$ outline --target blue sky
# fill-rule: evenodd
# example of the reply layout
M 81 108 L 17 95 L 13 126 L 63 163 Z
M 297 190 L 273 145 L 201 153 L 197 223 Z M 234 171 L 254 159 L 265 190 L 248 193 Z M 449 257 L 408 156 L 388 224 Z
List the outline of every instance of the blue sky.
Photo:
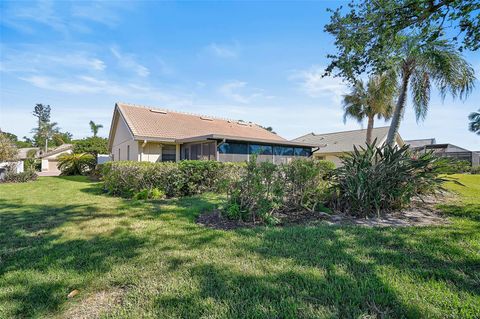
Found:
M 274 128 L 281 136 L 291 139 L 310 132 L 320 133 L 360 128 L 360 124 L 353 121 L 342 123 L 341 96 L 348 88 L 337 78 L 321 78 L 323 69 L 328 63 L 326 55 L 334 52 L 333 39 L 322 31 L 329 18 L 326 7 L 335 8 L 343 3 L 336 1 L 312 2 L 100 2 L 1 1 L 0 6 L 0 87 L 0 128 L 20 136 L 29 135 L 36 122 L 31 113 L 35 103 L 51 104 L 52 118 L 64 130 L 70 131 L 77 138 L 89 136 L 89 120 L 104 124 L 101 135 L 107 136 L 114 103 L 118 101 L 155 106 L 184 111 L 251 121 Z M 417 124 L 409 103 L 400 131 L 404 139 L 436 137 L 438 142 L 448 142 L 480 151 L 480 138 L 467 130 L 467 115 L 480 107 L 479 81 L 476 89 L 465 103 L 448 97 L 443 104 L 436 91 L 432 98 L 427 119 Z M 465 53 L 467 59 L 480 75 L 480 54 Z M 386 125 L 383 121 L 377 121 L 376 126 Z

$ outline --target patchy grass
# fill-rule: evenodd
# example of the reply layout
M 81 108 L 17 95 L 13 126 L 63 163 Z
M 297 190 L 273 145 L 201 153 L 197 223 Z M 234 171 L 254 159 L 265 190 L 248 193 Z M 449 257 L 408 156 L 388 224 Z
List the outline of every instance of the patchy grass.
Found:
M 194 223 L 196 216 L 220 203 L 221 198 L 212 194 L 191 198 L 150 202 L 131 201 L 102 195 L 99 183 L 93 183 L 82 177 L 47 177 L 28 184 L 0 185 L 0 318 L 19 317 L 38 317 L 107 316 L 113 318 L 137 317 L 182 318 L 231 318 L 238 317 L 261 318 L 395 317 L 479 318 L 480 311 L 480 176 L 458 175 L 465 188 L 452 184 L 447 186 L 459 193 L 458 201 L 442 204 L 441 209 L 453 220 L 451 224 L 439 227 L 405 228 L 369 228 L 350 226 L 328 226 L 242 229 L 234 231 L 212 230 Z M 81 292 L 69 300 L 67 294 L 75 288 Z

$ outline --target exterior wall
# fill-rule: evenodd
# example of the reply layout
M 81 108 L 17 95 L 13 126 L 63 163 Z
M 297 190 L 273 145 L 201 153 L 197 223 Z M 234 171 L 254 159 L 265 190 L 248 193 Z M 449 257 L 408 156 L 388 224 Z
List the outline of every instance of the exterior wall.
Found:
M 71 154 L 73 151 L 69 149 L 59 153 L 51 155 L 52 156 L 43 157 L 41 161 L 41 171 L 54 172 L 58 172 L 60 171 L 57 166 L 58 164 L 58 157 L 63 154 Z
M 314 157 L 318 159 L 327 160 L 332 162 L 336 165 L 334 166 L 337 167 L 341 166 L 341 161 L 339 157 L 342 154 L 340 153 L 319 153 L 315 152 L 314 155 Z
M 139 145 L 137 141 L 135 141 L 122 117 L 120 116 L 117 121 L 116 126 L 113 143 L 112 144 L 112 155 L 114 161 L 123 160 L 128 160 L 139 161 Z

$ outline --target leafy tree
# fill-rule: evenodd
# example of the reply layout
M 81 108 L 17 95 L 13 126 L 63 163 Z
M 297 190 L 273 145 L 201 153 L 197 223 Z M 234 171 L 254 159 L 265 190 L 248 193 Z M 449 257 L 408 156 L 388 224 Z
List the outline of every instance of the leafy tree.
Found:
M 55 146 L 59 146 L 63 144 L 70 143 L 72 142 L 72 138 L 73 136 L 71 133 L 67 132 L 56 132 L 52 137 L 52 141 L 54 145 Z
M 377 76 L 371 76 L 366 85 L 362 80 L 357 80 L 353 86 L 351 92 L 343 96 L 344 123 L 348 117 L 355 119 L 360 123 L 367 117 L 367 128 L 366 143 L 371 145 L 375 117 L 387 119 L 391 117 L 394 107 L 394 99 L 396 92 L 396 77 L 394 73 Z
M 477 134 L 478 135 L 480 135 L 480 110 L 479 108 L 478 112 L 472 112 L 468 117 L 470 121 L 469 126 L 469 130 Z
M 58 157 L 59 162 L 58 167 L 62 171 L 62 175 L 82 175 L 91 171 L 95 166 L 96 162 L 94 156 L 90 154 L 85 153 L 81 154 L 75 153 L 69 154 L 65 153 Z
M 444 99 L 448 93 L 454 97 L 465 98 L 470 94 L 474 86 L 475 77 L 473 68 L 451 44 L 444 40 L 437 40 L 430 43 L 422 44 L 417 36 L 403 36 L 403 47 L 398 52 L 395 65 L 392 65 L 392 70 L 397 73 L 401 81 L 398 98 L 393 115 L 387 139 L 388 144 L 393 145 L 397 134 L 404 111 L 409 87 L 411 93 L 417 121 L 425 119 L 427 113 L 430 97 L 431 88 L 433 83 L 439 90 L 443 99 Z
M 45 148 L 45 152 L 49 151 L 48 150 L 48 142 L 54 135 L 59 133 L 59 128 L 56 126 L 59 125 L 55 122 L 49 123 L 51 122 L 42 122 L 39 127 L 34 129 L 33 131 L 35 135 L 35 139 L 37 140 L 36 144 L 39 146 L 44 146 Z
M 326 71 L 329 75 L 334 69 L 338 71 L 337 75 L 355 82 L 356 77 L 366 71 L 372 74 L 378 74 L 389 68 L 390 61 L 398 49 L 402 47 L 402 40 L 398 36 L 403 33 L 418 34 L 418 44 L 431 44 L 443 39 L 448 39 L 450 43 L 456 45 L 460 51 L 464 49 L 475 51 L 480 47 L 480 2 L 476 0 L 376 0 L 356 1 L 352 0 L 347 9 L 341 7 L 335 10 L 327 10 L 332 13 L 330 23 L 325 26 L 325 31 L 334 36 L 337 53 L 328 55 L 331 61 Z
M 108 154 L 108 141 L 106 138 L 96 137 L 90 137 L 79 140 L 73 141 L 74 147 L 74 153 L 88 153 L 93 155 L 96 157 L 100 154 Z
M 14 143 L 9 136 L 1 132 L 0 133 L 0 162 L 6 162 L 10 161 L 15 160 L 18 155 L 18 151 Z
M 97 137 L 98 132 L 100 128 L 103 128 L 103 125 L 101 124 L 97 124 L 91 120 L 89 123 L 91 130 L 93 134 L 93 137 Z

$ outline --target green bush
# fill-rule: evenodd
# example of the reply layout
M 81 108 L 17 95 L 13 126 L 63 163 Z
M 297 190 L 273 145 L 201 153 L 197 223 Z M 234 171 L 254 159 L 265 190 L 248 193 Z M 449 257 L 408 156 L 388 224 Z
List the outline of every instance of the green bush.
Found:
M 178 163 L 164 162 L 157 163 L 125 161 L 106 162 L 102 169 L 104 187 L 108 193 L 119 196 L 128 197 L 132 197 L 139 192 L 156 188 L 161 191 L 168 197 L 188 196 L 209 191 L 219 191 L 225 188 L 232 176 L 237 175 L 236 170 L 240 170 L 242 166 L 236 166 L 218 162 L 210 161 L 183 161 Z
M 472 174 L 480 174 L 480 166 L 474 166 L 476 167 L 471 167 L 470 172 Z
M 442 157 L 440 157 L 436 162 L 437 172 L 444 174 L 453 174 L 466 173 L 471 171 L 471 166 L 470 162 L 466 161 L 458 160 L 454 158 Z
M 278 220 L 275 213 L 296 210 L 314 211 L 323 207 L 329 184 L 325 178 L 334 168 L 334 164 L 327 161 L 319 161 L 312 159 L 295 159 L 291 163 L 280 165 L 275 165 L 271 163 L 257 163 L 256 158 L 252 156 L 243 171 L 240 177 L 231 183 L 228 192 L 228 202 L 224 211 L 225 215 L 230 218 L 269 224 L 275 224 Z
M 80 154 L 73 153 L 71 154 L 63 154 L 58 157 L 59 162 L 58 166 L 62 173 L 62 175 L 84 175 L 88 173 L 94 169 L 96 164 L 96 160 L 94 156 L 88 153 L 84 153 Z
M 136 193 L 134 196 L 135 199 L 140 200 L 155 199 L 153 200 L 164 199 L 165 197 L 165 193 L 157 188 L 153 188 L 151 189 L 145 189 L 141 191 Z
M 1 182 L 6 183 L 22 183 L 36 180 L 38 176 L 34 170 L 30 169 L 20 173 L 17 173 L 13 170 L 7 170 L 4 177 L 1 181 Z
M 439 177 L 438 164 L 439 159 L 430 153 L 423 154 L 413 159 L 407 145 L 400 148 L 385 145 L 378 148 L 373 144 L 360 149 L 355 148 L 354 152 L 342 157 L 342 166 L 333 172 L 334 192 L 333 204 L 336 209 L 358 217 L 364 217 L 386 213 L 402 208 L 409 204 L 412 198 L 433 194 L 440 189 L 445 179 Z

